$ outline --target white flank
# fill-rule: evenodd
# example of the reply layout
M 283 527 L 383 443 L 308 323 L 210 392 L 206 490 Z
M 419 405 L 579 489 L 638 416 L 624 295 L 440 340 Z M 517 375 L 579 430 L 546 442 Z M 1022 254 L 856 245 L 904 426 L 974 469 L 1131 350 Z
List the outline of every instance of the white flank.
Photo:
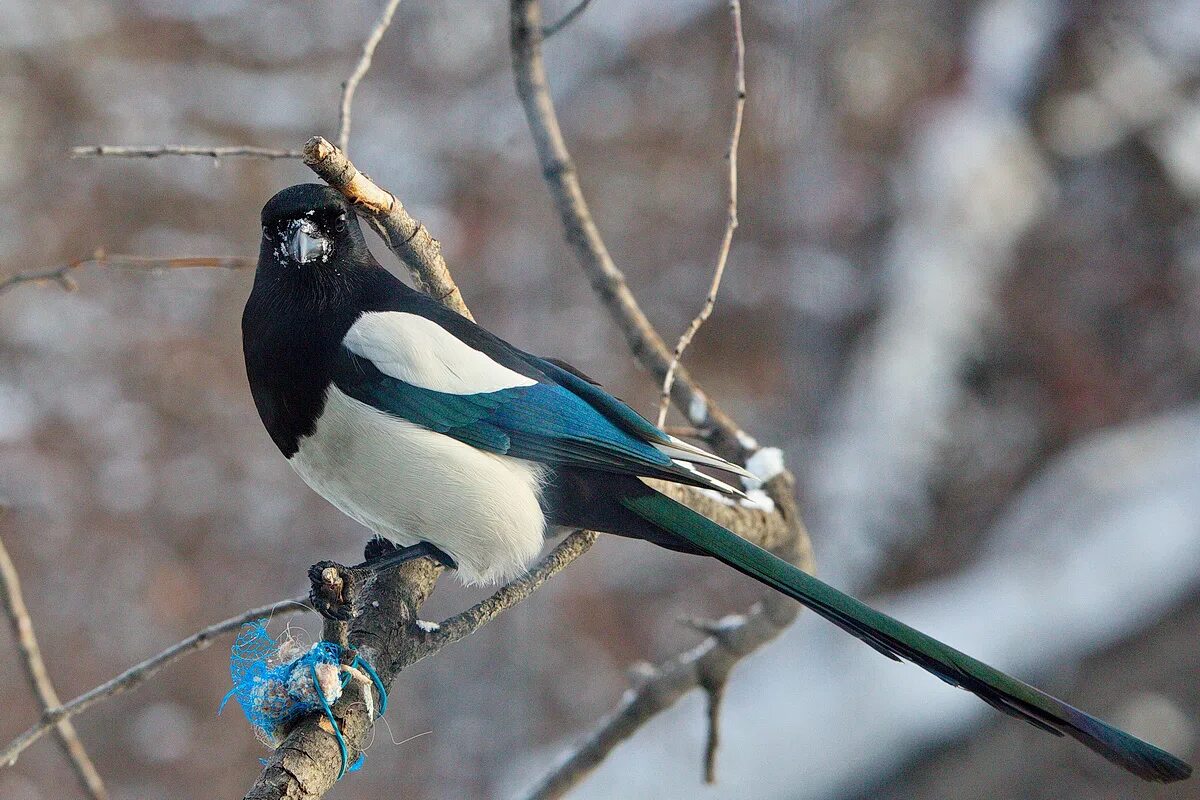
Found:
M 537 499 L 543 470 L 529 462 L 484 451 L 379 411 L 331 386 L 314 434 L 303 438 L 290 462 L 306 483 L 340 510 L 382 536 L 405 546 L 428 540 L 456 560 L 461 578 L 468 584 L 493 583 L 517 575 L 540 553 L 546 524 Z
M 411 385 L 440 392 L 464 395 L 491 392 L 509 388 L 533 385 L 536 381 L 499 364 L 487 355 L 471 347 L 433 321 L 415 314 L 400 312 L 371 312 L 362 315 L 349 330 L 343 341 L 345 347 L 358 356 L 371 360 L 381 372 Z

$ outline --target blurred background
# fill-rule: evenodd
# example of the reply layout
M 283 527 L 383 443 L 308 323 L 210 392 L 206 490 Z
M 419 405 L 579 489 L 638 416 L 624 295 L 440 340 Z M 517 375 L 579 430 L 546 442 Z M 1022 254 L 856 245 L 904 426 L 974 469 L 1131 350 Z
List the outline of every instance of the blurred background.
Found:
M 756 0 L 745 5 L 749 99 L 742 146 L 740 223 L 717 309 L 686 355 L 694 374 L 761 442 L 785 448 L 824 576 L 921 628 L 1195 761 L 1200 754 L 1200 6 L 1193 0 Z M 306 589 L 305 568 L 319 559 L 356 560 L 367 534 L 302 486 L 263 432 L 245 385 L 238 324 L 251 272 L 79 270 L 79 291 L 24 285 L 0 296 L 0 496 L 12 510 L 1 519 L 58 692 L 71 698 L 210 622 Z M 71 145 L 172 143 L 298 147 L 312 134 L 335 135 L 339 92 L 381 2 L 0 0 L 0 274 L 49 266 L 92 254 L 256 256 L 260 205 L 280 187 L 314 178 L 296 161 L 68 159 Z M 705 719 L 695 695 L 642 730 L 574 794 L 580 798 L 1186 798 L 1200 789 L 1148 787 L 1072 743 L 1044 736 L 804 615 L 794 629 L 737 668 L 729 689 L 716 787 L 700 785 Z M 434 231 L 478 320 L 525 349 L 570 360 L 650 415 L 657 397 L 565 248 L 510 81 L 505 3 L 404 0 L 357 98 L 350 155 Z M 363 769 L 334 790 L 338 797 L 501 798 L 514 795 L 620 698 L 631 662 L 660 659 L 697 640 L 676 618 L 742 610 L 756 591 L 732 571 L 632 542 L 606 540 L 535 597 L 473 637 L 402 674 Z M 599 226 L 651 318 L 672 341 L 702 304 L 723 225 L 724 151 L 732 106 L 728 14 L 723 2 L 599 0 L 546 47 L 553 90 Z M 241 797 L 266 753 L 236 710 L 216 715 L 228 682 L 227 640 L 75 720 L 116 798 Z M 30 800 L 77 796 L 75 781 L 49 737 L 0 774 L 0 798 Z M 38 714 L 6 630 L 0 638 L 0 739 L 18 735 Z M 477 596 L 445 580 L 424 615 L 439 620 Z M 571 5 L 560 0 L 546 4 L 550 21 Z M 315 616 L 290 623 L 319 635 Z

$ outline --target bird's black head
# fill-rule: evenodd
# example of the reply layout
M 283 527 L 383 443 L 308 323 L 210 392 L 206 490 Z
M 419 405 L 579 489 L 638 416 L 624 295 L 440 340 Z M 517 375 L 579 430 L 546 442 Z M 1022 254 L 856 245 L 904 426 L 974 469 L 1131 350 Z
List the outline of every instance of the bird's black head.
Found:
M 269 200 L 262 210 L 263 233 L 259 269 L 274 268 L 301 273 L 322 273 L 332 266 L 349 267 L 362 258 L 370 258 L 364 237 L 353 208 L 339 192 L 323 184 L 300 184 L 282 190 Z

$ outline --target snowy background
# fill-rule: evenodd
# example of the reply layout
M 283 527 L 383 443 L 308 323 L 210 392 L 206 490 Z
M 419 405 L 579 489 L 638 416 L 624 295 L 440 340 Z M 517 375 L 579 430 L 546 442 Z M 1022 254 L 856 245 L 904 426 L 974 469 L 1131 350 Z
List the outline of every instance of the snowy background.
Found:
M 1200 8 L 1194 0 L 753 0 L 745 7 L 750 100 L 742 143 L 741 219 L 718 309 L 687 355 L 693 372 L 761 441 L 785 447 L 824 576 L 912 623 L 1195 761 L 1200 757 Z M 0 296 L 0 497 L 15 510 L 1 518 L 59 694 L 70 698 L 209 622 L 305 589 L 305 568 L 321 558 L 356 559 L 365 533 L 302 487 L 262 431 L 244 382 L 238 322 L 251 274 L 202 270 L 156 274 L 97 268 L 78 273 L 79 292 L 27 285 Z M 336 134 L 338 90 L 381 6 L 375 2 L 0 0 L 0 274 L 54 265 L 104 249 L 144 255 L 256 255 L 259 206 L 278 188 L 313 177 L 297 162 L 67 159 L 71 145 L 172 143 L 298 147 L 313 133 Z M 1186 798 L 1195 787 L 1150 788 L 1083 750 L 1010 720 L 914 669 L 893 664 L 809 615 L 733 675 L 715 788 L 700 786 L 703 710 L 694 696 L 644 729 L 576 792 L 579 798 Z M 358 95 L 350 155 L 433 229 L 479 321 L 531 351 L 568 358 L 649 414 L 656 395 L 570 258 L 537 168 L 509 75 L 506 5 L 495 0 L 404 1 Z M 548 588 L 471 639 L 403 674 L 363 770 L 335 790 L 343 797 L 500 798 L 512 796 L 621 696 L 631 662 L 662 657 L 694 641 L 677 616 L 738 611 L 755 593 L 741 578 L 713 565 L 625 541 L 604 541 Z M 727 13 L 722 2 L 600 0 L 546 47 L 552 85 L 598 223 L 648 314 L 672 338 L 701 305 L 723 224 L 723 155 L 731 106 Z M 264 752 L 238 714 L 215 715 L 229 678 L 222 644 L 171 668 L 148 686 L 76 718 L 82 736 L 117 798 L 233 797 L 249 787 Z M 49 738 L 0 775 L 0 799 L 42 800 L 74 795 L 75 782 Z M 0 739 L 22 732 L 38 714 L 6 633 L 0 633 Z M 476 595 L 445 582 L 426 616 L 451 614 Z M 550 20 L 570 5 L 548 1 Z M 292 623 L 318 633 L 312 615 Z

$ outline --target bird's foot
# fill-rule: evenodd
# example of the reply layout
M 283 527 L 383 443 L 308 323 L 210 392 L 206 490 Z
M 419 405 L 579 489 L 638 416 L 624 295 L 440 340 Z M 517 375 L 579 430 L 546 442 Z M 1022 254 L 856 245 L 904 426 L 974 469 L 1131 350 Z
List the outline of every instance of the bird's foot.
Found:
M 356 568 L 379 573 L 408 561 L 427 556 L 450 569 L 457 569 L 457 564 L 453 558 L 436 546 L 428 542 L 419 542 L 413 545 L 400 547 L 384 539 L 372 539 L 366 546 L 364 553 L 365 561 Z
M 315 610 L 328 620 L 346 621 L 355 617 L 354 600 L 359 594 L 364 580 L 363 571 L 357 567 L 349 567 L 330 561 L 321 561 L 309 568 L 308 575 L 311 583 L 310 599 Z
M 309 568 L 308 575 L 311 583 L 310 599 L 315 610 L 328 620 L 346 621 L 356 617 L 355 602 L 377 574 L 409 561 L 423 557 L 429 557 L 451 569 L 458 569 L 454 559 L 437 547 L 427 542 L 421 542 L 410 546 L 400 547 L 385 539 L 377 538 L 369 541 L 364 550 L 364 561 L 360 564 L 350 567 L 330 561 L 321 561 Z

